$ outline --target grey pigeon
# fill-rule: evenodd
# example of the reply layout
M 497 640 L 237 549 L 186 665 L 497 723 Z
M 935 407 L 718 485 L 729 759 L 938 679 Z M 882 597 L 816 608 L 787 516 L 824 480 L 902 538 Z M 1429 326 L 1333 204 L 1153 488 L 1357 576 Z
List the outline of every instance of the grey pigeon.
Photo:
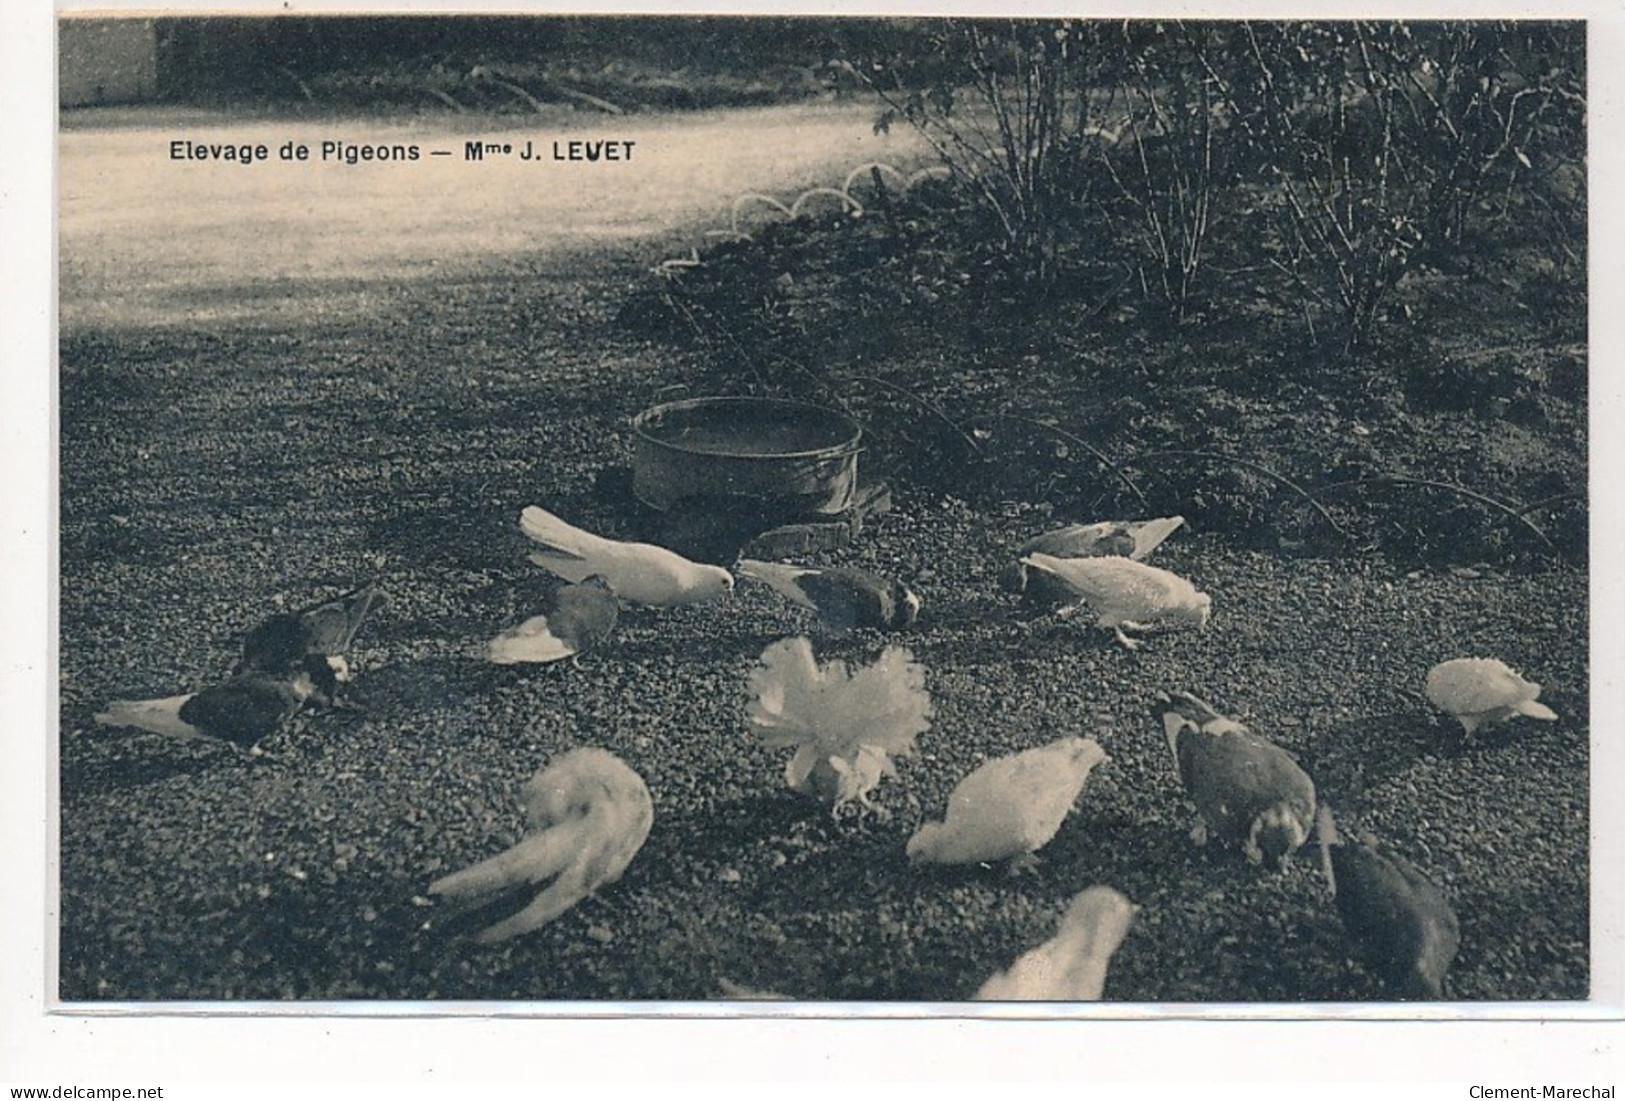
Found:
M 328 658 L 339 681 L 348 680 L 349 670 L 346 656 L 359 630 L 370 613 L 385 603 L 386 597 L 375 580 L 348 592 L 298 611 L 273 615 L 255 626 L 244 637 L 241 656 L 235 670 L 239 674 L 255 672 L 279 675 L 298 669 L 308 655 Z
M 1201 816 L 1192 838 L 1202 845 L 1212 836 L 1237 846 L 1255 864 L 1267 859 L 1278 865 L 1305 842 L 1314 819 L 1316 795 L 1313 781 L 1289 753 L 1187 692 L 1159 695 L 1155 710 L 1162 725 L 1181 780 Z
M 908 586 L 861 569 L 841 567 L 806 567 L 744 559 L 738 565 L 740 575 L 765 583 L 789 601 L 817 613 L 825 624 L 835 631 L 847 631 L 857 628 L 892 630 L 908 627 L 916 622 L 923 601 Z
M 496 664 L 550 663 L 573 657 L 604 642 L 613 631 L 618 620 L 619 603 L 610 585 L 600 575 L 594 575 L 577 584 L 567 585 L 555 592 L 550 610 L 499 634 L 486 645 L 486 658 Z
M 210 738 L 250 748 L 279 729 L 313 699 L 331 701 L 337 683 L 334 671 L 323 656 L 308 655 L 297 671 L 280 675 L 258 672 L 242 673 L 195 693 L 156 699 L 114 701 L 94 717 L 99 724 L 130 727 L 179 738 Z
M 1460 924 L 1442 891 L 1411 863 L 1384 846 L 1342 841 L 1329 808 L 1321 807 L 1316 830 L 1341 921 L 1366 962 L 1397 998 L 1436 1000 L 1445 997 L 1445 976 L 1459 946 Z

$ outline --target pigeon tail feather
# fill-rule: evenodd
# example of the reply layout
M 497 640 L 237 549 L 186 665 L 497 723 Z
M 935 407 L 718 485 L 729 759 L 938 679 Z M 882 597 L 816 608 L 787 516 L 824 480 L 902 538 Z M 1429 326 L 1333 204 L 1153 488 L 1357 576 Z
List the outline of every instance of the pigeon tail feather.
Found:
M 1146 521 L 1134 531 L 1134 549 L 1130 556 L 1135 560 L 1142 560 L 1147 557 L 1170 536 L 1184 524 L 1184 519 L 1181 515 Z
M 539 506 L 532 505 L 525 508 L 521 515 L 521 528 L 525 535 L 555 554 L 577 559 L 585 558 L 594 545 L 601 542 L 600 538 L 570 524 Z
M 809 640 L 803 636 L 777 642 L 765 649 L 747 684 L 753 695 L 746 716 L 768 747 L 799 747 L 788 775 L 794 788 L 818 762 L 836 758 L 855 764 L 866 749 L 872 754 L 906 756 L 914 752 L 916 736 L 929 728 L 933 708 L 924 686 L 924 670 L 905 648 L 888 647 L 876 662 L 851 673 L 843 661 L 818 665 Z M 863 774 L 873 773 L 873 761 Z
M 1518 713 L 1531 718 L 1547 721 L 1556 721 L 1560 718 L 1553 710 L 1536 700 L 1531 699 L 1523 701 L 1515 707 Z
M 1330 808 L 1323 803 L 1317 810 L 1315 825 L 1320 854 L 1322 869 L 1327 879 L 1332 896 L 1336 897 L 1337 885 L 1330 851 L 1332 847 L 1342 843 Z
M 429 893 L 454 898 L 468 898 L 488 894 L 525 883 L 538 883 L 560 873 L 568 864 L 582 843 L 582 832 L 577 823 L 567 823 L 556 827 L 531 834 L 505 851 L 475 865 L 434 881 L 429 888 Z
M 531 932 L 563 914 L 592 893 L 591 889 L 584 884 L 578 872 L 567 871 L 540 893 L 522 910 L 480 932 L 475 939 L 480 944 L 493 944 Z
M 741 576 L 752 578 L 767 585 L 787 599 L 805 608 L 817 610 L 817 605 L 796 583 L 796 579 L 810 571 L 802 567 L 771 563 L 752 559 L 741 559 L 736 567 Z
M 131 727 L 158 734 L 191 739 L 205 736 L 202 731 L 179 717 L 180 709 L 194 694 L 187 694 L 173 697 L 144 700 L 119 700 L 111 702 L 105 710 L 96 714 L 93 719 L 101 725 Z
M 486 645 L 486 660 L 496 664 L 536 663 L 541 664 L 556 662 L 572 656 L 577 652 L 576 648 L 551 634 L 547 615 L 538 615 L 498 635 Z

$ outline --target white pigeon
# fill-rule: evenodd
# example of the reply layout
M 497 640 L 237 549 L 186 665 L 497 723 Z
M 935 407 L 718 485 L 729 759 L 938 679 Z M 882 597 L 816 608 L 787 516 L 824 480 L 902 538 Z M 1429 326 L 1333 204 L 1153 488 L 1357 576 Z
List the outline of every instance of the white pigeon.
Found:
M 923 823 L 906 844 L 906 854 L 913 863 L 974 863 L 1007 860 L 1020 864 L 1054 837 L 1082 790 L 1093 767 L 1109 759 L 1097 741 L 1070 736 L 1044 746 L 988 761 L 961 780 L 949 797 L 945 821 Z
M 999 583 L 1008 592 L 1027 593 L 1030 570 L 1019 559 L 1037 553 L 1059 558 L 1122 556 L 1138 561 L 1143 560 L 1185 522 L 1182 516 L 1136 521 L 1103 521 L 1070 525 L 1043 533 L 1023 543 L 1016 551 L 1017 560 L 1000 573 Z M 1042 603 L 1041 594 L 1034 599 Z
M 1097 885 L 1078 893 L 1070 903 L 1055 937 L 1019 957 L 1008 970 L 996 973 L 986 981 L 973 998 L 979 1001 L 1097 1001 L 1102 997 L 1109 961 L 1127 934 L 1140 909 L 1112 887 Z
M 1132 650 L 1140 643 L 1124 634 L 1123 627 L 1140 629 L 1157 622 L 1205 626 L 1211 616 L 1211 598 L 1172 572 L 1118 556 L 1063 559 L 1035 552 L 1023 558 L 1021 563 L 1058 579 L 1097 614 L 1097 625 L 1113 630 L 1117 640 Z
M 1139 521 L 1107 521 L 1071 525 L 1044 533 L 1029 540 L 1018 549 L 1018 556 L 1040 553 L 1059 558 L 1072 558 L 1116 555 L 1142 561 L 1185 522 L 1182 516 Z
M 904 648 L 888 647 L 874 663 L 853 669 L 840 659 L 819 665 L 808 639 L 799 636 L 768 645 L 747 683 L 752 696 L 746 710 L 747 721 L 768 747 L 797 749 L 786 767 L 786 782 L 791 789 L 827 802 L 837 816 L 854 803 L 858 812 L 878 810 L 867 797 L 884 776 L 896 776 L 893 758 L 913 755 L 916 737 L 929 728 L 932 717 L 931 698 L 925 687 L 925 670 Z
M 1436 708 L 1459 719 L 1467 735 L 1471 737 L 1479 726 L 1503 721 L 1517 715 L 1553 722 L 1560 717 L 1548 707 L 1538 702 L 1541 686 L 1529 681 L 1497 659 L 1485 658 L 1458 658 L 1439 663 L 1431 668 L 1426 677 L 1426 697 Z
M 649 834 L 653 820 L 653 801 L 642 778 L 617 757 L 602 748 L 585 747 L 567 751 L 525 784 L 527 837 L 501 854 L 431 883 L 429 893 L 457 899 L 474 898 L 516 886 L 553 880 L 527 907 L 478 934 L 479 943 L 493 943 L 536 930 L 602 887 L 618 880 Z
M 567 581 L 578 583 L 595 574 L 602 576 L 618 597 L 630 603 L 666 607 L 709 601 L 731 594 L 735 582 L 731 572 L 720 566 L 694 562 L 665 548 L 645 543 L 624 542 L 607 539 L 574 527 L 538 506 L 525 507 L 520 518 L 523 532 L 543 548 L 529 555 L 532 561 Z

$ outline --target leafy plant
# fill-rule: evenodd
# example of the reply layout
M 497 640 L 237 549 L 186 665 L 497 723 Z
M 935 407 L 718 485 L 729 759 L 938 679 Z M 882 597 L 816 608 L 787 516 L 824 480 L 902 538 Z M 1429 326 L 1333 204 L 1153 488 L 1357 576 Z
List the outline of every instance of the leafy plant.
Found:
M 1095 98 L 1093 74 L 1100 60 L 1091 26 L 1077 21 L 1003 21 L 943 20 L 924 38 L 928 48 L 864 61 L 845 60 L 844 67 L 883 100 L 884 108 L 875 126 L 881 131 L 901 122 L 914 127 L 958 178 L 973 190 L 994 220 L 1002 249 L 1025 280 L 1042 284 L 1054 279 L 1063 254 L 1074 246 L 1082 205 L 1078 185 L 1088 177 L 1079 170 L 1113 134 L 1101 127 Z
M 1509 188 L 1541 158 L 1572 158 L 1573 118 L 1562 118 L 1584 104 L 1573 67 L 1551 64 L 1561 38 L 1545 25 L 1454 23 L 1426 24 L 1357 22 L 1243 24 L 1236 49 L 1220 54 L 1204 50 L 1204 67 L 1233 112 L 1235 128 L 1249 139 L 1258 175 L 1269 185 L 1283 235 L 1270 259 L 1307 293 L 1333 301 L 1341 314 L 1346 348 L 1364 345 L 1401 278 L 1421 259 L 1447 263 L 1495 188 Z

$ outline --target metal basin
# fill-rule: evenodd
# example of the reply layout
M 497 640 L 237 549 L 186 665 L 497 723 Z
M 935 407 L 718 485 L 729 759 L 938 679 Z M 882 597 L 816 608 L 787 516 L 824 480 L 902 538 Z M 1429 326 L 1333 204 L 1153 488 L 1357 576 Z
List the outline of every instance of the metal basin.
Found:
M 849 508 L 855 491 L 861 427 L 849 417 L 829 409 L 794 401 L 745 397 L 715 397 L 676 401 L 646 410 L 634 419 L 633 491 L 640 501 L 663 512 L 688 499 L 749 499 L 805 513 L 839 514 Z

